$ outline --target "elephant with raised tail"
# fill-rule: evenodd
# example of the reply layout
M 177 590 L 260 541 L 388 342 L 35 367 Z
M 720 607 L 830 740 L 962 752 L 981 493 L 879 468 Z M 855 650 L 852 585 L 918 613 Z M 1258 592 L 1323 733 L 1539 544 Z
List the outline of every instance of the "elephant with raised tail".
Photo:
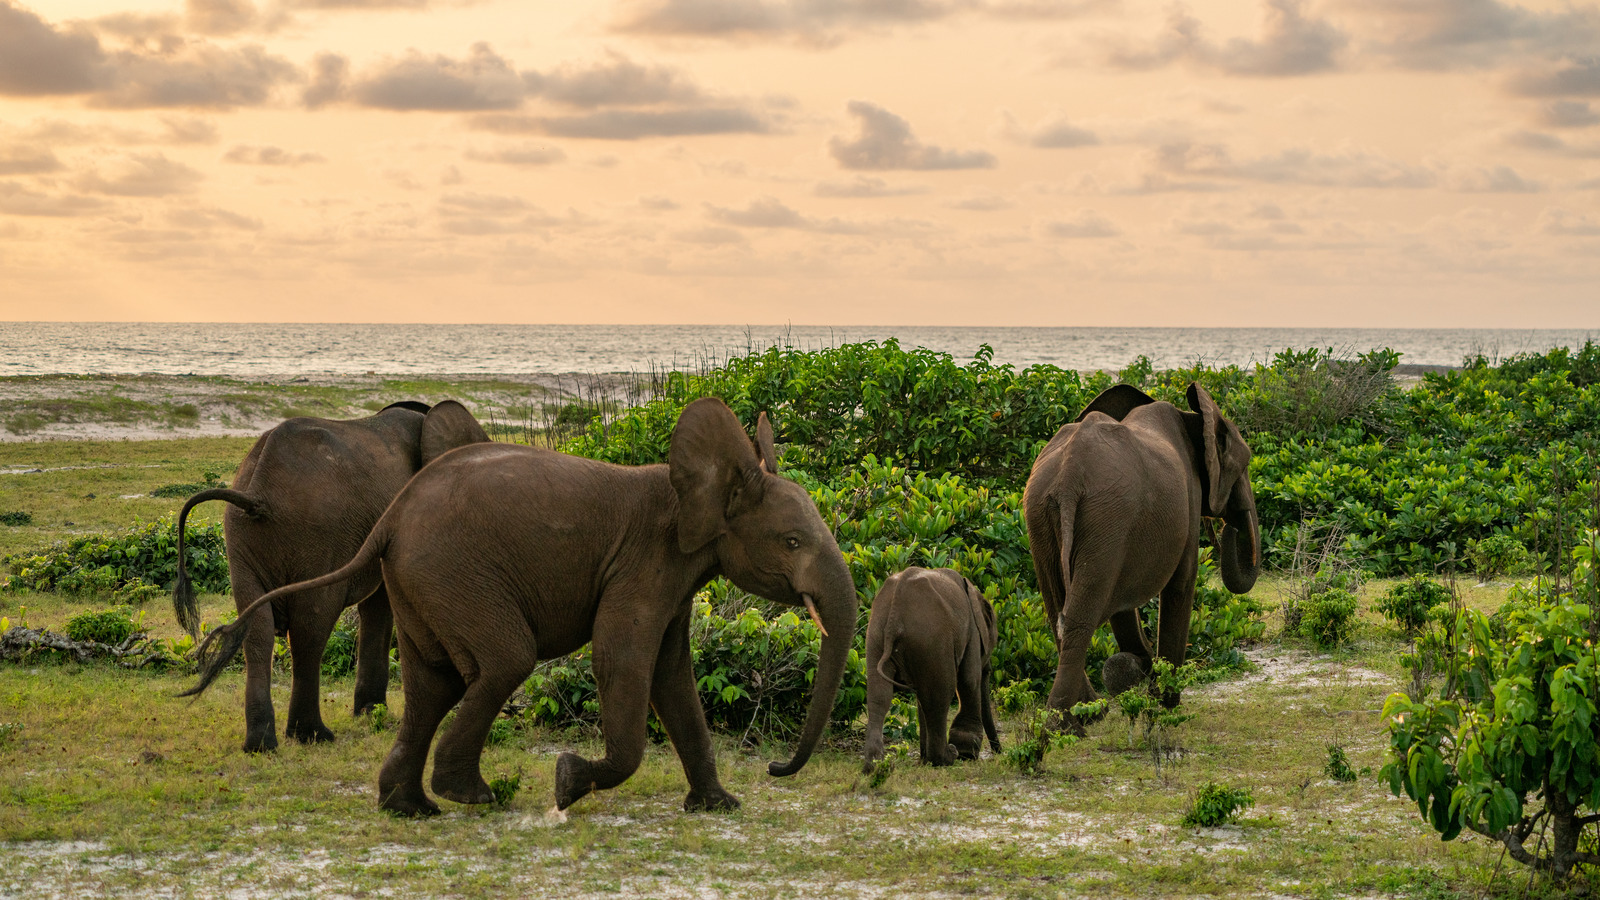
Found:
M 230 503 L 223 520 L 230 579 L 246 655 L 245 751 L 270 751 L 278 745 L 270 688 L 274 635 L 287 635 L 292 659 L 292 684 L 285 734 L 303 742 L 333 740 L 320 714 L 320 670 L 327 642 L 343 609 L 360 604 L 354 706 L 357 715 L 386 700 L 393 619 L 377 565 L 353 574 L 345 585 L 306 592 L 263 608 L 255 601 L 270 590 L 330 572 L 351 558 L 392 499 L 422 466 L 451 448 L 490 439 L 469 411 L 453 399 L 431 406 L 411 400 L 393 404 L 369 417 L 351 420 L 291 417 L 262 435 L 241 464 L 231 488 L 206 489 L 188 498 L 178 516 L 178 569 L 174 592 L 174 611 L 181 626 L 196 637 L 199 624 L 195 593 L 185 570 L 186 517 L 197 504 L 218 499 Z
M 1176 666 L 1185 659 L 1198 566 L 1198 549 L 1204 518 L 1221 518 L 1225 524 L 1215 552 L 1226 588 L 1237 594 L 1251 590 L 1259 573 L 1260 541 L 1254 498 L 1247 474 L 1251 453 L 1238 428 L 1223 416 L 1202 386 L 1191 384 L 1186 395 L 1191 412 L 1157 401 L 1130 385 L 1117 385 L 1099 394 L 1075 421 L 1062 427 L 1035 460 L 1024 495 L 1030 546 L 1047 618 L 1058 644 L 1058 667 L 1048 702 L 1066 728 L 1081 731 L 1082 723 L 1069 712 L 1075 704 L 1095 699 L 1085 668 L 1087 651 L 1095 628 L 1110 620 L 1119 650 L 1102 667 L 1103 684 L 1114 695 L 1147 677 L 1152 654 L 1138 611 L 1151 598 L 1160 596 L 1156 652 Z M 1169 695 L 1163 702 L 1174 707 L 1180 698 Z
M 482 748 L 495 716 L 540 660 L 566 655 L 592 641 L 606 752 L 598 761 L 563 752 L 556 763 L 555 801 L 562 810 L 590 792 L 618 785 L 638 768 L 647 742 L 647 710 L 653 707 L 683 763 L 689 786 L 685 809 L 730 809 L 740 804 L 721 784 L 692 666 L 689 638 L 693 596 L 714 577 L 723 574 L 741 588 L 778 602 L 807 608 L 823 633 L 813 692 L 793 759 L 768 766 L 771 775 L 790 775 L 805 765 L 827 725 L 853 640 L 857 605 L 854 583 L 834 538 L 805 489 L 777 475 L 772 429 L 762 415 L 754 445 L 728 406 L 710 397 L 686 406 L 673 431 L 666 465 L 621 466 L 524 446 L 493 444 L 453 450 L 421 471 L 396 497 L 353 560 L 330 575 L 271 592 L 258 603 L 335 583 L 379 561 L 398 626 L 405 708 L 397 739 L 379 774 L 379 805 L 398 814 L 434 814 L 439 808 L 423 791 L 422 774 L 434 733 L 450 708 L 461 706 L 436 748 L 431 785 L 435 794 L 461 803 L 486 803 L 493 797 L 479 770 Z M 201 679 L 190 695 L 203 690 L 236 652 L 243 633 L 231 624 L 210 634 L 200 649 Z

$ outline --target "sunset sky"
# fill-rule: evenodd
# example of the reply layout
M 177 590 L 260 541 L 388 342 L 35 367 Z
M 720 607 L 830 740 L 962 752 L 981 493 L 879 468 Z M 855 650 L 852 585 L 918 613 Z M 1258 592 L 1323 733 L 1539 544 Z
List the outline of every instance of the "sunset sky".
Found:
M 0 320 L 1329 326 L 1600 327 L 1600 4 L 1479 0 L 719 0 L 0 0 Z

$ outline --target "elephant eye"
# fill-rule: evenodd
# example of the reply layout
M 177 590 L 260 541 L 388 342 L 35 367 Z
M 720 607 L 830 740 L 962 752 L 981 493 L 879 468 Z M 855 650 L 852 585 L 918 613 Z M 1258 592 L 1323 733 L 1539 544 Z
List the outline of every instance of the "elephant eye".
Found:
M 793 536 L 789 536 L 784 539 L 784 541 L 787 547 L 792 550 L 798 549 L 800 545 L 800 542 L 798 538 Z

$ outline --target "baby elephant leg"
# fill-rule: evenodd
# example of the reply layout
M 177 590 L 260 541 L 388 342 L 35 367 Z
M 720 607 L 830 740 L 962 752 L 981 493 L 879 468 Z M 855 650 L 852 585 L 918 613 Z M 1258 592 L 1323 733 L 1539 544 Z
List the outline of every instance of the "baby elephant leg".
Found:
M 951 726 L 948 742 L 954 747 L 958 758 L 967 760 L 979 758 L 983 737 L 983 694 L 986 686 L 983 682 L 984 671 L 980 654 L 974 649 L 969 648 L 958 667 L 956 687 L 961 707 Z

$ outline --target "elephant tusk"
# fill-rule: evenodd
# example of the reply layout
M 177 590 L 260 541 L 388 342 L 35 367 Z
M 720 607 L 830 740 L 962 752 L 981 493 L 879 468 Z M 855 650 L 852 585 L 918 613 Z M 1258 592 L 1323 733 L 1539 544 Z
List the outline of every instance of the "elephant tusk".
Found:
M 822 621 L 812 598 L 809 594 L 801 594 L 805 606 L 819 629 L 823 637 L 829 637 L 828 633 Z

